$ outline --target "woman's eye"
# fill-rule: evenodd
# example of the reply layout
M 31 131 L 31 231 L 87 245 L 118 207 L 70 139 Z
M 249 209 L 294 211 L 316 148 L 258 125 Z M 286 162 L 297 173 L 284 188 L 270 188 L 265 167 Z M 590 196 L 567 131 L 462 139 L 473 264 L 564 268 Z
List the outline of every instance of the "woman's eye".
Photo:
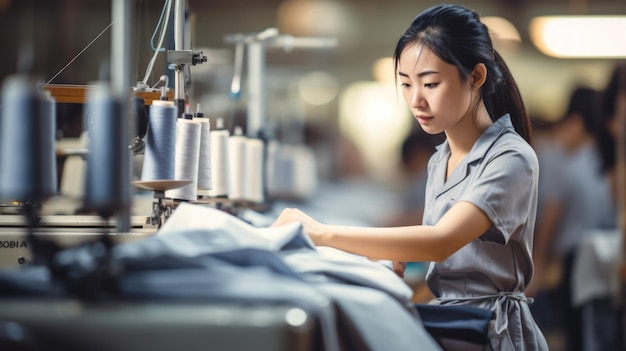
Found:
M 431 89 L 436 87 L 439 83 L 428 83 L 423 85 L 425 86 L 423 87 Z
M 410 84 L 406 83 L 401 83 L 400 86 L 403 87 L 410 87 Z

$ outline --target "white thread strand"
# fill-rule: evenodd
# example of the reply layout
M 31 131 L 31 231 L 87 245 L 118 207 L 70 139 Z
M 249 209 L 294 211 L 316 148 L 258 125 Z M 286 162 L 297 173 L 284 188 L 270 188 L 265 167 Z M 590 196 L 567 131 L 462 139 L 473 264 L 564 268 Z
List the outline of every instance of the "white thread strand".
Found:
M 199 160 L 201 127 L 200 123 L 192 120 L 182 119 L 178 118 L 176 125 L 175 167 L 175 180 L 189 180 L 193 183 L 182 187 L 166 191 L 165 196 L 172 199 L 193 201 L 197 199 L 198 164 Z
M 48 85 L 57 77 L 68 67 L 85 51 L 113 25 L 113 22 L 112 22 L 106 27 L 89 43 L 73 58 L 60 70 L 48 81 L 47 81 L 45 85 Z
M 200 191 L 204 196 L 205 192 L 208 196 L 208 190 L 212 188 L 211 167 L 211 134 L 210 118 L 195 118 L 193 119 L 201 124 L 200 149 L 198 172 L 198 190 L 200 196 Z
M 230 134 L 227 129 L 220 129 L 220 120 L 218 120 L 217 127 L 219 129 L 212 130 L 210 134 L 211 152 L 211 163 L 212 187 L 209 193 L 210 196 L 215 197 L 227 197 L 229 193 L 229 183 L 228 142 Z
M 150 106 L 150 110 L 142 170 L 141 181 L 162 180 L 171 180 L 175 179 L 175 154 L 177 109 L 173 104 L 157 103 L 158 100 Z
M 158 46 L 149 62 L 144 78 L 142 82 L 147 85 L 147 80 L 152 72 L 153 66 L 157 57 L 160 52 L 162 45 L 167 29 L 169 19 L 171 11 L 171 4 L 172 0 L 166 0 L 167 8 L 165 18 L 165 22 L 163 25 L 160 37 Z

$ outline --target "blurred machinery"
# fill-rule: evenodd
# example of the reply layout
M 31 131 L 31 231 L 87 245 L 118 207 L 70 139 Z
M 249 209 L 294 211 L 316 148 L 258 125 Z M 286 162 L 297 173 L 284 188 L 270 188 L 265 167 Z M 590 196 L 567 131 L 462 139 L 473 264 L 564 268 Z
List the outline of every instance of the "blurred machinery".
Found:
M 254 350 L 265 351 L 318 350 L 320 346 L 314 338 L 317 326 L 313 316 L 297 306 L 286 304 L 276 306 L 217 303 L 174 304 L 152 303 L 104 303 L 82 304 L 75 301 L 26 301 L 18 299 L 2 299 L 0 304 L 0 347 L 4 350 L 66 350 L 70 351 L 97 350 L 130 350 L 147 349 L 157 351 L 169 351 L 183 348 L 189 351 L 210 349 L 240 351 Z M 167 315 L 167 322 L 162 318 Z
M 337 46 L 335 38 L 296 37 L 279 33 L 275 27 L 258 32 L 225 35 L 224 41 L 235 46 L 235 58 L 230 94 L 235 100 L 241 96 L 242 81 L 247 80 L 247 119 L 245 124 L 224 130 L 225 138 L 218 143 L 217 134 L 225 126 L 210 116 L 205 117 L 199 106 L 195 114 L 190 114 L 188 93 L 192 81 L 190 67 L 208 61 L 203 52 L 192 49 L 186 4 L 184 0 L 166 0 L 163 9 L 160 39 L 144 78 L 131 90 L 130 55 L 132 44 L 132 7 L 130 2 L 118 0 L 112 3 L 112 38 L 110 66 L 101 71 L 101 80 L 88 86 L 22 83 L 30 95 L 44 95 L 48 104 L 83 104 L 83 133 L 74 147 L 64 148 L 55 147 L 54 125 L 47 124 L 48 143 L 18 147 L 29 153 L 15 156 L 12 136 L 28 141 L 41 120 L 54 120 L 54 116 L 44 115 L 32 106 L 41 102 L 23 102 L 10 111 L 11 103 L 3 103 L 3 131 L 7 136 L 1 161 L 3 170 L 14 169 L 16 164 L 25 158 L 29 167 L 19 173 L 2 175 L 7 185 L 2 192 L 0 239 L 4 266 L 31 261 L 27 247 L 32 245 L 23 236 L 32 233 L 31 242 L 40 233 L 49 238 L 60 238 L 63 243 L 75 243 L 81 237 L 92 239 L 99 234 L 110 234 L 117 241 L 132 240 L 157 231 L 182 200 L 219 208 L 234 214 L 243 209 L 267 210 L 274 199 L 305 199 L 314 192 L 317 175 L 314 154 L 303 145 L 284 144 L 272 138 L 271 126 L 266 119 L 266 49 L 277 48 L 289 52 L 296 49 L 323 49 Z M 190 136 L 178 137 L 172 132 L 183 119 L 195 122 L 205 118 L 212 137 L 202 134 L 201 139 L 210 139 L 211 151 L 206 157 L 209 164 L 208 183 L 178 171 L 189 168 L 189 164 L 172 164 L 173 160 L 187 159 L 189 154 L 173 155 L 181 145 L 192 141 Z M 148 81 L 156 57 L 161 50 L 169 17 L 174 19 L 174 50 L 167 50 L 166 62 L 174 74 L 174 90 L 169 87 L 169 79 L 165 74 L 151 87 Z M 157 133 L 155 126 L 149 127 L 155 117 L 151 106 L 163 101 L 172 103 L 176 112 L 167 129 L 172 135 L 165 136 Z M 60 193 L 56 187 L 57 179 L 51 179 L 56 162 L 42 163 L 40 155 L 46 155 L 51 160 L 59 157 L 67 162 L 68 172 L 75 171 L 78 175 L 65 174 L 59 183 L 73 188 L 69 194 Z M 157 172 L 146 176 L 145 162 L 151 141 L 158 152 L 156 168 L 168 169 L 169 173 Z M 22 175 L 36 173 L 49 183 L 47 188 L 27 186 L 23 193 L 12 193 L 13 184 L 36 184 Z M 30 114 L 37 118 L 25 126 L 13 125 L 14 114 Z M 137 206 L 137 191 L 152 191 L 152 204 Z M 140 179 L 135 178 L 134 163 L 138 161 L 145 164 Z M 244 140 L 241 151 L 234 150 L 234 143 L 237 138 Z M 15 94 L 14 87 L 4 86 L 4 94 Z M 167 164 L 161 154 L 164 147 L 169 151 Z M 61 208 L 53 207 L 64 201 L 72 204 Z M 244 134 L 234 135 L 237 128 L 244 130 Z M 204 161 L 201 154 L 192 164 Z M 243 74 L 245 57 L 247 69 L 245 80 Z M 193 187 L 191 196 L 182 191 Z M 20 74 L 27 81 L 27 70 Z
M 237 46 L 238 60 L 233 84 L 241 82 L 242 46 L 249 46 L 250 92 L 248 134 L 254 141 L 248 149 L 248 163 L 255 161 L 255 171 L 244 171 L 264 181 L 255 185 L 261 196 L 232 198 L 212 195 L 210 185 L 201 185 L 196 173 L 192 178 L 181 172 L 178 164 L 158 164 L 170 173 L 158 173 L 133 181 L 133 158 L 146 156 L 150 152 L 178 152 L 181 143 L 193 142 L 191 134 L 180 136 L 183 124 L 195 128 L 199 137 L 201 128 L 210 125 L 199 109 L 192 115 L 189 110 L 190 66 L 207 62 L 207 57 L 202 52 L 192 50 L 185 22 L 186 5 L 184 0 L 166 0 L 163 13 L 173 11 L 175 48 L 167 51 L 167 62 L 174 71 L 174 90 L 170 90 L 164 77 L 151 88 L 145 78 L 130 90 L 130 59 L 132 31 L 132 1 L 114 0 L 112 4 L 112 39 L 110 67 L 101 73 L 100 81 L 88 86 L 36 85 L 26 69 L 4 84 L 2 91 L 0 165 L 0 272 L 20 275 L 23 268 L 41 268 L 50 275 L 52 284 L 59 287 L 59 298 L 49 302 L 48 297 L 25 299 L 3 297 L 0 301 L 0 349 L 45 350 L 50 345 L 67 350 L 102 349 L 128 350 L 148 347 L 153 350 L 222 348 L 232 350 L 305 350 L 320 349 L 313 337 L 317 331 L 315 317 L 292 303 L 251 304 L 240 301 L 188 303 L 113 301 L 104 302 L 93 298 L 107 292 L 119 274 L 119 268 L 111 264 L 114 245 L 145 239 L 155 234 L 181 202 L 195 202 L 234 212 L 241 208 L 258 208 L 265 203 L 265 183 L 266 141 L 256 142 L 263 133 L 263 50 L 266 45 L 285 46 L 312 45 L 270 30 L 252 35 L 236 35 L 227 40 Z M 56 103 L 84 104 L 84 130 L 77 148 L 65 148 L 59 155 L 55 142 L 54 107 Z M 71 213 L 58 214 L 41 208 L 59 197 L 56 161 L 58 156 L 78 161 L 82 175 Z M 144 215 L 133 214 L 134 193 L 140 189 L 153 192 L 151 207 Z M 159 117 L 169 118 L 169 136 L 155 134 L 153 105 L 168 106 L 159 110 Z M 209 176 L 213 176 L 224 164 L 212 163 Z M 176 155 L 177 160 L 191 158 L 188 154 Z M 191 197 L 182 192 L 189 187 L 193 190 Z M 197 165 L 200 159 L 197 155 L 191 162 Z M 167 29 L 164 24 L 160 43 Z M 149 72 L 160 47 L 149 66 Z

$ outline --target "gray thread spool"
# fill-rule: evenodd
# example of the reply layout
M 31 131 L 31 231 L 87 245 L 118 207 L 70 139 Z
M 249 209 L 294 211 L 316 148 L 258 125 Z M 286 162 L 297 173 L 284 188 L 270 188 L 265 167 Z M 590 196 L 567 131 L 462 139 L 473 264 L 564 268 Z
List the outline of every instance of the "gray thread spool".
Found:
M 55 103 L 53 99 L 37 89 L 34 83 L 24 76 L 8 77 L 3 85 L 0 120 L 0 196 L 3 200 L 16 201 L 34 201 L 39 202 L 57 193 L 57 174 L 55 144 L 56 121 L 55 114 Z
M 211 157 L 212 165 L 211 169 L 212 181 L 212 187 L 209 193 L 210 196 L 215 197 L 228 197 L 229 191 L 229 165 L 228 160 L 229 156 L 228 151 L 228 142 L 230 134 L 228 130 L 224 129 L 223 121 L 220 117 L 217 121 L 216 129 L 211 131 Z
M 166 191 L 165 197 L 173 199 L 190 201 L 197 200 L 198 167 L 200 150 L 200 143 L 201 127 L 200 123 L 189 119 L 179 118 L 176 123 L 175 169 L 175 180 L 189 180 L 193 183 L 182 187 Z
M 99 84 L 90 89 L 87 96 L 86 111 L 89 115 L 88 138 L 88 146 L 85 197 L 85 206 L 92 211 L 97 211 L 102 217 L 109 217 L 116 213 L 122 213 L 130 209 L 131 197 L 131 183 L 130 150 L 128 146 L 128 139 L 126 133 L 128 121 L 124 119 L 122 112 L 122 102 L 114 98 L 108 84 Z
M 43 91 L 42 103 L 44 107 L 41 121 L 42 125 L 42 131 L 46 136 L 42 135 L 43 142 L 46 149 L 46 152 L 42 154 L 43 169 L 46 174 L 49 189 L 53 189 L 53 195 L 58 192 L 57 162 L 56 147 L 56 102 L 49 91 Z
M 198 195 L 208 195 L 208 191 L 212 188 L 211 167 L 211 135 L 210 118 L 203 118 L 197 117 L 193 119 L 201 124 L 200 150 L 198 172 Z
M 278 141 L 274 140 L 269 140 L 267 146 L 267 156 L 266 179 L 266 184 L 268 195 L 271 198 L 276 197 L 279 193 L 280 187 L 283 183 L 278 179 L 282 174 L 279 170 L 280 165 L 279 154 L 279 145 Z
M 177 109 L 171 101 L 167 101 L 155 100 L 150 107 L 150 112 L 142 170 L 141 181 L 162 180 L 171 180 L 175 179 L 175 154 L 176 132 Z

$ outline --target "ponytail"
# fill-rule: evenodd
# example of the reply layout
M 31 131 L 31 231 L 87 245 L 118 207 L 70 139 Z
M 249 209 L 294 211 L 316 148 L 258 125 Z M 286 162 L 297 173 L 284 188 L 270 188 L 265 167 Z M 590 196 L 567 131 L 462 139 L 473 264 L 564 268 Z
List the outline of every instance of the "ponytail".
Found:
M 512 123 L 516 132 L 530 144 L 532 144 L 532 136 L 531 123 L 516 82 L 509 69 L 500 54 L 494 48 L 493 52 L 495 64 L 495 76 L 491 80 L 491 87 L 487 86 L 483 93 L 483 99 L 489 113 L 494 121 L 507 113 L 510 115 Z

